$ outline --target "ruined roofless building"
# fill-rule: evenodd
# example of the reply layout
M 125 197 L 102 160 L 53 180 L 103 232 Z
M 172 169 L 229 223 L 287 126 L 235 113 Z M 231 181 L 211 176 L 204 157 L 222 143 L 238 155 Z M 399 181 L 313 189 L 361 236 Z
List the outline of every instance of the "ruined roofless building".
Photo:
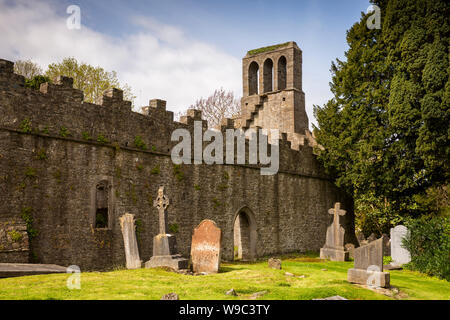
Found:
M 13 62 L 0 60 L 0 262 L 30 262 L 80 266 L 81 270 L 103 270 L 126 265 L 124 243 L 119 220 L 125 213 L 133 214 L 136 222 L 136 233 L 140 258 L 147 262 L 152 255 L 153 237 L 159 233 L 158 213 L 152 205 L 159 187 L 163 185 L 171 203 L 168 212 L 168 231 L 176 235 L 178 250 L 185 258 L 189 257 L 193 229 L 204 219 L 212 219 L 222 231 L 222 258 L 251 260 L 261 256 L 292 252 L 319 251 L 325 242 L 327 228 L 333 221 L 327 210 L 339 201 L 347 212 L 342 222 L 345 232 L 345 243 L 355 242 L 352 201 L 327 177 L 312 148 L 314 142 L 308 129 L 301 82 L 301 51 L 294 42 L 250 51 L 243 59 L 243 115 L 241 119 L 225 119 L 221 129 L 234 128 L 278 128 L 282 132 L 279 142 L 280 166 L 276 175 L 261 175 L 259 166 L 250 164 L 174 165 L 169 154 L 178 141 L 171 141 L 171 133 L 178 128 L 188 129 L 193 137 L 194 121 L 202 121 L 203 130 L 208 130 L 199 110 L 191 110 L 178 122 L 173 120 L 173 113 L 166 110 L 166 101 L 153 99 L 142 113 L 132 112 L 130 101 L 124 101 L 122 91 L 115 89 L 107 90 L 100 104 L 85 103 L 82 91 L 73 88 L 73 80 L 62 76 L 53 83 L 43 83 L 38 91 L 24 86 L 24 77 L 13 73 Z
M 287 134 L 288 139 L 292 144 L 293 148 L 297 148 L 299 144 L 305 144 L 305 138 L 308 144 L 315 145 L 316 143 L 308 128 L 308 119 L 305 109 L 305 94 L 302 90 L 302 52 L 295 42 L 288 42 L 283 44 L 276 45 L 248 51 L 242 62 L 243 83 L 242 114 L 240 125 L 243 129 L 260 127 L 266 129 L 277 129 L 281 132 Z

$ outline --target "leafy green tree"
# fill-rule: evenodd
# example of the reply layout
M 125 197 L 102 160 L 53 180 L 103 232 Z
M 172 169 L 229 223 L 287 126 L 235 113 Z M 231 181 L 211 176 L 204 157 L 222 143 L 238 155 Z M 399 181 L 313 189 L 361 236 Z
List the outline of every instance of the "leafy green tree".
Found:
M 127 84 L 121 85 L 118 80 L 116 72 L 114 71 L 109 72 L 100 67 L 94 67 L 85 63 L 79 63 L 74 57 L 62 59 L 62 62 L 50 64 L 45 75 L 52 79 L 56 79 L 57 76 L 61 75 L 73 78 L 74 82 L 74 88 L 84 91 L 85 101 L 93 103 L 99 103 L 104 91 L 113 87 L 123 90 L 125 100 L 133 101 L 136 97 L 132 93 L 131 89 Z
M 49 77 L 41 75 L 37 75 L 33 77 L 33 78 L 25 80 L 25 86 L 31 88 L 36 89 L 34 90 L 39 90 L 41 84 L 44 83 L 48 82 L 51 83 L 51 79 Z
M 347 33 L 348 50 L 345 54 L 346 61 L 335 60 L 331 67 L 332 76 L 331 89 L 334 97 L 322 107 L 315 106 L 314 112 L 319 126 L 314 129 L 318 142 L 325 148 L 319 156 L 329 174 L 336 179 L 336 183 L 354 196 L 358 227 L 366 233 L 376 232 L 380 234 L 387 231 L 391 225 L 402 221 L 405 216 L 415 216 L 431 209 L 418 204 L 417 199 L 430 188 L 448 183 L 449 171 L 449 103 L 448 60 L 449 28 L 445 12 L 448 12 L 448 5 L 443 1 L 392 0 L 372 2 L 381 8 L 382 18 L 381 29 L 369 29 L 365 23 L 371 14 L 363 14 L 359 22 L 355 23 Z

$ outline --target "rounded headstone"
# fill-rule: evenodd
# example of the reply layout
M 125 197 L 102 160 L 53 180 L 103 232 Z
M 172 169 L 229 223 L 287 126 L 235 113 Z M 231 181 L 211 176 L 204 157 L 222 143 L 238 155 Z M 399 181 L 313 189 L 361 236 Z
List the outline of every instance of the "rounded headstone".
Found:
M 216 222 L 207 219 L 202 221 L 194 231 L 192 238 L 191 249 L 192 268 L 195 273 L 217 273 L 219 270 L 221 254 L 221 229 L 217 227 Z

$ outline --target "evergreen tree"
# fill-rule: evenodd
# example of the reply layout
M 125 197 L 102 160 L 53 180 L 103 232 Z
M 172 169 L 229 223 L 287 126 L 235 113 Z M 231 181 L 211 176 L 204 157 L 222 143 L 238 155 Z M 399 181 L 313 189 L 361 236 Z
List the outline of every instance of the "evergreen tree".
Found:
M 381 9 L 382 29 L 368 29 L 366 23 L 371 14 L 362 14 L 361 20 L 353 25 L 347 33 L 348 50 L 345 54 L 346 61 L 335 60 L 331 68 L 332 76 L 331 91 L 335 97 L 322 107 L 315 106 L 315 114 L 319 127 L 314 129 L 318 142 L 326 149 L 320 152 L 319 157 L 330 175 L 335 178 L 338 185 L 354 196 L 359 227 L 367 234 L 374 231 L 378 233 L 387 232 L 390 226 L 399 222 L 406 216 L 421 214 L 425 208 L 417 203 L 429 187 L 435 187 L 448 182 L 449 145 L 449 117 L 448 102 L 449 90 L 448 41 L 449 29 L 447 21 L 448 5 L 443 1 L 392 0 L 372 2 Z

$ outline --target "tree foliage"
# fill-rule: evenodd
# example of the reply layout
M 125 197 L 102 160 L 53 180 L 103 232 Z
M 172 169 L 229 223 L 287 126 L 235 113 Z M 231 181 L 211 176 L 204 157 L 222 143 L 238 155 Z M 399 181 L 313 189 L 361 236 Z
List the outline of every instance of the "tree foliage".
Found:
M 47 82 L 51 83 L 51 79 L 49 77 L 41 75 L 37 75 L 33 77 L 33 78 L 25 80 L 25 87 L 31 88 L 37 90 L 39 90 L 42 83 L 46 83 Z
M 197 109 L 202 111 L 202 115 L 203 119 L 207 120 L 209 128 L 219 128 L 221 123 L 224 118 L 230 118 L 240 116 L 241 112 L 241 107 L 239 99 L 235 99 L 234 95 L 232 91 L 226 91 L 222 88 L 215 90 L 213 94 L 206 98 L 201 98 L 196 101 L 194 105 L 191 105 L 191 108 Z
M 369 29 L 365 23 L 372 13 L 363 14 L 359 22 L 355 23 L 347 33 L 348 50 L 345 54 L 346 61 L 337 60 L 331 65 L 332 79 L 330 86 L 334 97 L 322 107 L 315 106 L 314 112 L 319 126 L 314 129 L 318 142 L 325 148 L 319 156 L 329 174 L 335 178 L 338 185 L 354 196 L 359 227 L 367 232 L 386 232 L 392 224 L 400 222 L 407 216 L 416 216 L 431 210 L 417 200 L 432 189 L 448 184 L 449 170 L 449 68 L 448 47 L 449 43 L 448 6 L 445 1 L 413 0 L 374 0 L 374 4 L 380 7 L 382 20 L 381 29 Z
M 419 219 L 408 221 L 407 224 L 409 232 L 407 236 L 403 241 L 403 245 L 411 253 L 411 260 L 406 267 L 410 269 L 419 271 L 430 275 L 439 277 L 450 281 L 450 221 L 448 217 L 430 217 L 424 216 Z
M 37 64 L 31 60 L 27 60 L 17 60 L 14 65 L 14 71 L 15 73 L 23 76 L 27 79 L 31 79 L 35 77 L 43 74 L 43 71 L 41 67 Z
M 53 63 L 48 66 L 48 69 L 45 75 L 54 80 L 56 77 L 61 75 L 73 78 L 74 82 L 74 88 L 84 91 L 85 101 L 92 103 L 99 103 L 104 91 L 111 88 L 115 88 L 123 90 L 124 98 L 125 100 L 132 101 L 136 98 L 133 94 L 130 87 L 126 84 L 122 85 L 119 83 L 116 71 L 106 71 L 99 66 L 95 67 L 83 62 L 79 62 L 74 58 L 64 58 L 60 63 Z

